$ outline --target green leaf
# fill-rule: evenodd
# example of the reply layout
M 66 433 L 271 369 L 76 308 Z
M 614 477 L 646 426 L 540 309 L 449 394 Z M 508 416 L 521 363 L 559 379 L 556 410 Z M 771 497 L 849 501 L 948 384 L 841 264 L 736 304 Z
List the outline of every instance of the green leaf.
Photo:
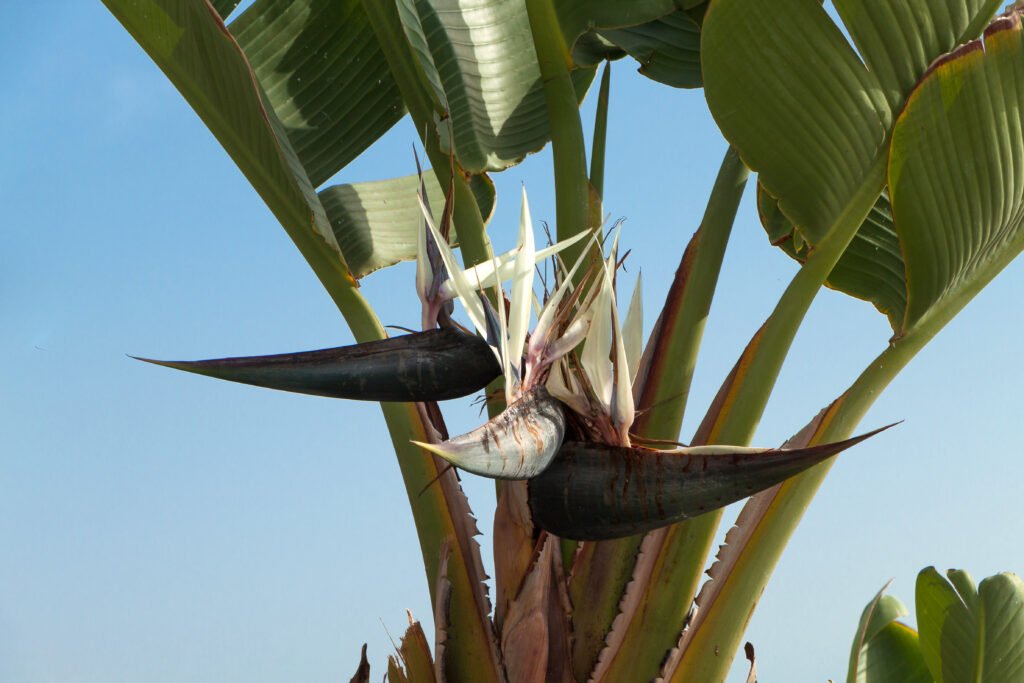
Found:
M 404 28 L 442 117 L 450 117 L 453 149 L 463 168 L 472 173 L 506 168 L 517 163 L 528 153 L 539 150 L 550 138 L 546 108 L 540 82 L 540 74 L 525 6 L 523 2 L 453 0 L 449 2 L 425 0 L 403 0 L 398 6 Z M 579 72 L 575 80 L 579 98 L 585 93 L 594 74 L 594 69 Z M 434 122 L 444 142 L 449 121 L 443 118 Z
M 238 45 L 204 0 L 105 0 L 105 4 L 153 59 L 190 104 L 229 154 L 284 227 L 326 287 L 336 298 L 354 286 L 326 216 L 310 180 L 274 112 L 265 107 L 262 93 Z
M 401 97 L 360 0 L 258 0 L 231 24 L 231 30 L 242 47 L 270 105 L 281 121 L 294 148 L 314 185 L 320 185 L 355 158 L 392 127 L 406 113 Z
M 1024 248 L 1024 140 L 1021 121 L 1024 116 L 1024 35 L 1019 14 L 997 20 L 986 31 L 985 39 L 967 44 L 938 62 L 912 93 L 893 133 L 889 176 L 894 218 L 906 261 L 908 306 L 897 333 L 904 335 L 930 318 L 945 321 L 983 287 Z
M 946 580 L 932 566 L 919 573 L 917 585 L 917 608 L 922 652 L 932 674 L 939 683 L 955 683 L 981 681 L 988 683 L 1008 683 L 1021 680 L 1024 675 L 1024 583 L 1016 575 L 1004 573 L 985 579 L 976 590 L 967 573 L 960 571 L 950 571 Z
M 950 51 L 953 47 L 977 37 L 1003 0 L 902 0 L 898 2 L 881 2 L 865 0 L 835 0 L 834 5 L 867 67 L 876 77 L 891 104 L 898 107 L 906 93 L 912 88 L 937 55 Z
M 687 522 L 639 537 L 582 545 L 570 579 L 575 634 L 574 663 L 578 678 L 587 679 L 599 657 L 608 673 L 606 680 L 655 679 L 664 653 L 675 644 L 705 566 L 704 561 L 711 542 L 709 537 L 703 552 L 694 552 L 689 542 L 698 536 L 703 526 L 696 522 Z M 699 347 L 733 222 L 749 173 L 731 147 L 726 153 L 701 223 L 685 250 L 643 354 L 634 385 L 639 411 L 632 431 L 644 437 L 667 440 L 678 439 Z
M 602 31 L 637 26 L 651 22 L 681 9 L 689 9 L 702 4 L 705 0 L 634 0 L 630 2 L 622 2 L 618 0 L 554 0 L 554 5 L 566 43 L 571 48 L 578 39 L 590 30 Z
M 657 82 L 679 88 L 696 88 L 702 86 L 700 59 L 700 26 L 685 10 L 679 10 L 649 22 L 631 27 L 601 31 L 599 35 L 622 49 L 641 64 L 639 72 Z
M 772 195 L 779 198 L 781 209 L 813 243 L 825 236 L 882 151 L 892 113 L 873 75 L 866 70 L 847 41 L 817 0 L 781 0 L 772 4 L 742 0 L 722 0 L 711 4 L 705 19 L 702 48 L 704 65 L 705 91 L 711 111 L 724 134 Z M 785 88 L 786 97 L 779 97 L 780 88 Z
M 376 270 L 399 262 L 416 258 L 418 234 L 422 231 L 422 215 L 417 198 L 419 179 L 414 175 L 394 179 L 328 187 L 318 193 L 338 242 L 354 276 L 360 278 Z M 435 222 L 439 222 L 445 198 L 434 173 L 425 173 L 424 179 Z
M 891 325 L 895 328 L 903 318 L 906 302 L 906 288 L 904 278 L 904 264 L 892 217 L 888 193 L 883 192 L 825 282 L 827 286 L 860 299 L 868 301 L 889 318 Z M 806 260 L 809 246 L 800 240 L 800 235 L 779 208 L 776 200 L 759 183 L 758 188 L 758 206 L 761 220 L 771 242 L 791 257 L 801 262 Z
M 931 683 L 932 679 L 921 655 L 917 632 L 896 620 L 908 614 L 907 610 L 898 599 L 884 594 L 884 587 L 863 612 L 851 652 L 850 667 L 846 683 Z
M 985 645 L 984 658 L 982 664 L 986 682 L 1005 683 L 1024 680 L 1024 583 L 1016 574 L 1003 573 L 984 579 L 978 588 L 982 607 Z
M 911 60 L 904 70 L 914 79 L 885 80 L 867 69 L 818 0 L 783 0 L 771 4 L 739 0 L 712 2 L 704 23 L 702 49 L 706 93 L 711 111 L 722 130 L 773 197 L 779 198 L 781 209 L 812 245 L 823 238 L 883 152 L 895 112 L 910 86 L 935 57 L 952 48 L 990 16 L 999 3 L 992 0 L 915 0 L 906 3 L 915 21 L 876 26 L 870 22 L 887 3 L 848 0 L 842 4 L 852 38 L 873 44 L 876 33 L 895 60 Z
M 450 122 L 454 149 L 461 165 L 470 173 L 504 169 L 519 162 L 526 154 L 539 150 L 550 138 L 550 127 L 525 3 L 502 0 L 448 0 L 400 0 L 398 9 L 405 32 L 440 116 L 433 121 L 443 141 Z M 699 29 L 693 18 L 677 10 L 701 3 L 691 1 L 645 0 L 630 3 L 563 0 L 554 4 L 569 49 L 587 32 L 598 29 L 619 30 L 623 46 L 643 64 L 641 71 L 658 80 L 682 87 L 699 86 L 699 62 L 695 59 L 699 44 Z M 582 99 L 594 75 L 596 64 L 607 55 L 601 48 L 586 58 L 573 60 L 571 75 L 578 99 Z
M 921 648 L 925 661 L 933 676 L 940 683 L 955 683 L 977 680 L 979 617 L 977 610 L 978 596 L 976 590 L 969 588 L 959 592 L 931 566 L 919 572 L 916 589 L 916 605 Z
M 764 328 L 752 340 L 733 378 L 721 392 L 723 420 L 716 420 L 715 430 L 736 444 L 756 426 L 790 340 L 809 303 L 810 286 L 824 281 L 883 190 L 893 107 L 878 79 L 868 71 L 817 0 L 787 0 L 771 4 L 750 0 L 714 0 L 702 25 L 702 68 L 709 105 L 722 130 L 769 191 L 780 199 L 781 209 L 815 250 Z M 796 478 L 761 499 L 745 518 L 746 534 L 727 550 L 728 566 L 716 575 L 714 597 L 704 601 L 677 654 L 665 668 L 666 681 L 721 680 L 742 638 L 740 627 L 755 607 L 773 567 L 827 468 L 823 467 Z M 909 33 L 894 29 L 886 35 L 894 51 L 935 44 L 930 34 L 967 36 L 995 10 L 991 1 L 966 4 L 971 12 L 950 11 L 965 5 L 955 0 L 914 3 L 918 21 Z M 833 438 L 853 431 L 844 412 L 841 427 L 827 422 L 821 426 Z M 845 406 L 841 398 L 823 416 L 829 418 Z M 861 417 L 861 393 L 850 412 Z M 947 24 L 955 26 L 951 32 L 935 30 Z M 887 368 L 866 370 L 869 376 Z M 699 549 L 705 537 L 693 540 Z M 925 63 L 940 54 L 928 54 Z M 954 46 L 939 45 L 939 52 Z
M 222 19 L 226 20 L 234 9 L 238 6 L 241 0 L 210 0 L 210 3 Z

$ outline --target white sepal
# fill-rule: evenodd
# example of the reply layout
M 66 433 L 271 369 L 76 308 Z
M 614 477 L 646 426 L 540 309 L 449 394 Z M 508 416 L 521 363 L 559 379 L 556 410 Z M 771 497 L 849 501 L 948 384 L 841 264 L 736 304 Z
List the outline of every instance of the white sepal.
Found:
M 549 343 L 549 339 L 559 306 L 563 298 L 574 286 L 573 279 L 580 266 L 587 258 L 587 253 L 591 244 L 595 241 L 597 237 L 592 237 L 591 241 L 578 257 L 576 262 L 569 271 L 562 279 L 562 281 L 544 305 L 533 332 L 531 336 L 528 348 L 528 357 L 532 360 L 538 360 L 544 349 Z
M 614 381 L 613 370 L 610 354 L 612 349 L 612 315 L 613 295 L 611 279 L 606 268 L 599 283 L 599 290 L 593 304 L 593 316 L 590 332 L 584 343 L 580 359 L 581 365 L 589 380 L 592 387 L 606 414 L 610 411 Z
M 493 260 L 482 263 L 465 270 L 466 277 L 472 282 L 479 281 L 483 287 L 493 286 L 496 282 L 509 280 L 515 274 L 516 258 L 520 249 L 517 247 L 498 256 Z M 534 260 L 535 265 L 556 254 L 587 236 L 584 232 L 535 252 Z M 454 286 L 449 280 L 440 287 L 440 297 L 447 300 L 457 296 Z
M 560 360 L 552 367 L 545 385 L 550 395 L 560 400 L 580 415 L 588 415 L 590 411 L 590 406 L 583 393 L 582 389 L 577 380 L 565 365 L 564 360 Z
M 509 351 L 509 331 L 502 291 L 500 286 L 496 286 L 495 291 L 499 324 L 499 360 L 501 364 L 505 385 L 504 389 L 506 405 L 511 405 L 516 395 L 518 368 L 514 367 Z
M 531 302 L 536 262 L 536 257 L 532 223 L 525 187 L 522 192 L 522 202 L 518 252 L 514 264 L 514 272 L 511 290 L 511 301 L 508 325 L 508 361 L 518 369 L 522 366 L 523 349 L 531 313 Z
M 613 291 L 611 305 L 615 357 L 614 366 L 614 388 L 611 399 L 610 410 L 612 421 L 621 439 L 621 445 L 629 446 L 628 430 L 635 418 L 635 410 L 632 392 L 630 372 L 622 329 L 619 323 L 617 305 Z
M 642 278 L 639 273 L 623 327 L 623 339 L 625 347 L 625 354 L 629 369 L 629 381 L 631 386 L 636 377 L 642 353 L 643 340 Z

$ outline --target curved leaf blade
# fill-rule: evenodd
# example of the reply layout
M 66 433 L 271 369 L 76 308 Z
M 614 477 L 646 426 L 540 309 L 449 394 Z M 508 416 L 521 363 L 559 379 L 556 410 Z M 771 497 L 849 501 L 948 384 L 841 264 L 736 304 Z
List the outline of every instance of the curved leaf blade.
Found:
M 417 198 L 419 178 L 414 175 L 387 180 L 331 186 L 321 191 L 319 195 L 336 238 L 354 276 L 361 278 L 381 268 L 416 258 L 418 240 L 423 231 L 421 210 Z M 424 182 L 435 222 L 439 222 L 445 198 L 434 173 L 426 173 Z
M 210 0 L 210 3 L 214 8 L 223 20 L 227 20 L 232 11 L 237 7 L 241 0 Z
M 105 0 L 106 6 L 142 46 L 190 104 L 235 162 L 283 226 L 328 290 L 336 296 L 354 284 L 312 184 L 274 112 L 264 106 L 263 94 L 240 48 L 206 0 Z
M 246 55 L 271 107 L 276 113 L 314 186 L 320 185 L 364 151 L 404 116 L 405 107 L 360 0 L 258 0 L 231 23 L 230 28 Z
M 697 88 L 702 86 L 700 54 L 700 27 L 687 11 L 678 10 L 655 20 L 635 26 L 600 31 L 599 35 L 620 48 L 641 64 L 638 72 L 657 82 L 677 88 Z
M 1008 683 L 1024 679 L 1024 583 L 1016 574 L 1002 573 L 983 580 L 979 587 L 979 595 L 982 607 L 985 648 L 982 666 L 985 673 L 985 680 L 995 683 Z
M 892 114 L 875 78 L 863 66 L 854 51 L 817 0 L 782 0 L 773 4 L 744 0 L 718 0 L 709 6 L 702 33 L 705 92 L 712 113 L 723 132 L 752 171 L 758 172 L 761 183 L 780 201 L 783 212 L 813 241 L 823 237 L 856 191 L 882 151 Z M 785 85 L 786 97 L 779 97 L 780 84 Z
M 883 594 L 884 587 L 864 610 L 852 648 L 847 683 L 932 683 L 932 679 L 922 657 L 917 632 L 896 620 L 910 613 L 897 598 Z
M 941 3 L 930 0 L 903 0 L 899 2 L 863 0 L 835 0 L 835 6 L 865 64 L 878 80 L 891 104 L 896 107 L 930 65 L 934 58 L 977 36 L 1001 4 L 1003 0 L 947 0 Z
M 906 305 L 906 289 L 903 257 L 893 221 L 888 193 L 883 192 L 825 282 L 828 287 L 873 304 L 882 314 L 886 315 L 895 330 L 903 317 Z M 780 209 L 776 200 L 759 183 L 757 200 L 761 220 L 771 242 L 791 257 L 802 263 L 807 258 L 809 246 Z
M 905 334 L 928 318 L 948 319 L 950 312 L 956 312 L 1024 248 L 1024 50 L 1024 37 L 1020 15 L 1015 13 L 991 24 L 983 38 L 966 45 L 939 61 L 915 89 L 899 119 L 893 135 L 889 174 L 894 217 L 906 260 L 908 303 L 898 334 Z

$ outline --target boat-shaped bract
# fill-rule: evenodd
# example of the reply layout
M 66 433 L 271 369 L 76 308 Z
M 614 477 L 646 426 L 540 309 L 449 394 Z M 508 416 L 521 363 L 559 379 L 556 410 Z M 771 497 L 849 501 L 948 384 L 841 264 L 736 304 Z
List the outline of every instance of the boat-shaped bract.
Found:
M 528 498 L 534 524 L 556 535 L 573 540 L 603 540 L 643 533 L 720 508 L 769 488 L 878 433 L 881 429 L 848 440 L 798 449 L 764 449 L 717 446 L 686 448 L 664 451 L 567 441 L 547 470 L 528 483 Z
M 147 362 L 220 379 L 280 390 L 336 398 L 375 401 L 428 401 L 458 398 L 479 391 L 502 373 L 499 364 L 485 340 L 454 327 L 447 327 L 354 345 L 298 353 L 192 361 L 161 361 L 139 358 Z
M 529 390 L 502 412 L 477 429 L 439 444 L 415 443 L 466 471 L 494 479 L 527 479 L 537 476 L 547 468 L 558 452 L 565 435 L 566 421 L 563 403 L 549 394 L 542 385 Z

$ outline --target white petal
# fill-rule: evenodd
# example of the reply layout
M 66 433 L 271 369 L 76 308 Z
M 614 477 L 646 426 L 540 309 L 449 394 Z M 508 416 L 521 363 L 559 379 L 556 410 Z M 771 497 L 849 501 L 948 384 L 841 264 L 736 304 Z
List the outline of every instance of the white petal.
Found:
M 635 379 L 642 354 L 643 338 L 642 277 L 638 274 L 636 283 L 623 328 L 623 339 L 625 346 L 625 354 L 629 369 L 630 386 Z
M 611 281 L 606 268 L 603 276 L 599 282 L 599 291 L 593 304 L 593 318 L 590 332 L 584 344 L 580 359 L 582 367 L 605 411 L 610 411 L 614 380 L 612 363 L 610 359 L 612 344 L 612 305 L 613 295 Z
M 532 224 L 527 196 L 524 186 L 522 196 L 521 222 L 519 236 L 519 250 L 515 260 L 513 280 L 511 290 L 511 302 L 509 320 L 509 341 L 508 350 L 510 362 L 520 367 L 530 316 L 536 258 Z
M 488 261 L 464 270 L 468 279 L 472 282 L 479 280 L 483 287 L 490 287 L 499 281 L 503 282 L 512 278 L 515 272 L 515 262 L 519 249 L 518 247 L 496 257 L 494 261 Z M 588 233 L 584 232 L 535 252 L 534 263 L 539 263 L 586 237 Z M 445 299 L 454 298 L 457 294 L 453 286 L 449 281 L 442 285 L 440 292 L 441 297 Z

